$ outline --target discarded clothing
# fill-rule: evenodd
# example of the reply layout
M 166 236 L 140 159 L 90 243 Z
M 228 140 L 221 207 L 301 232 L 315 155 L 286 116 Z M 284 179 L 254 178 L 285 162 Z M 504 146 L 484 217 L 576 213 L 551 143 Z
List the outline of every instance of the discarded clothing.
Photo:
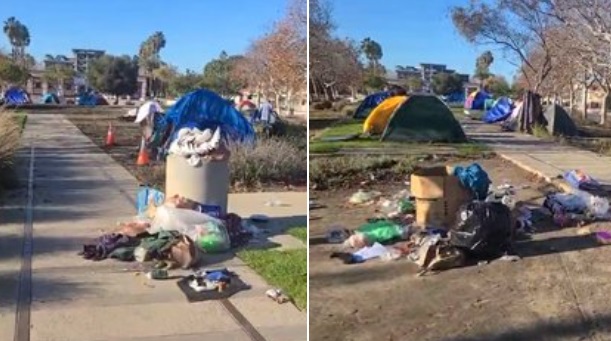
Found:
M 464 186 L 472 192 L 475 200 L 483 200 L 487 197 L 489 189 L 491 182 L 488 175 L 482 167 L 479 164 L 475 163 L 467 167 L 461 167 L 459 166 L 454 169 L 454 176 L 458 177 L 463 186 Z
M 564 178 L 573 188 L 586 191 L 601 191 L 602 187 L 600 183 L 588 175 L 584 172 L 580 170 L 571 170 L 573 171 L 566 172 L 563 176 Z
M 108 258 L 113 251 L 119 248 L 126 247 L 136 247 L 139 243 L 138 239 L 115 233 L 103 235 L 94 240 L 91 244 L 85 244 L 82 251 L 79 253 L 84 259 L 99 261 Z
M 359 262 L 363 262 L 372 259 L 381 257 L 389 252 L 384 246 L 379 243 L 375 243 L 369 247 L 365 247 L 353 253 L 353 255 Z
M 344 264 L 355 264 L 364 262 L 363 260 L 357 257 L 351 253 L 343 252 L 335 252 L 330 255 L 330 258 L 337 258 L 343 261 Z

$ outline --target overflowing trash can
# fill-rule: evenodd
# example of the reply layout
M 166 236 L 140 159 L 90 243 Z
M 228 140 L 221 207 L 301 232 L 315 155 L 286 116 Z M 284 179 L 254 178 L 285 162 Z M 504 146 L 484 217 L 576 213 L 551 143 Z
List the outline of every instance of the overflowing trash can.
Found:
M 230 184 L 230 179 L 229 158 L 209 160 L 202 160 L 198 165 L 193 166 L 188 163 L 188 159 L 177 155 L 169 154 L 166 160 L 166 183 L 165 192 L 169 197 L 178 195 L 200 204 L 203 212 L 213 216 L 224 215 L 227 213 L 228 195 Z

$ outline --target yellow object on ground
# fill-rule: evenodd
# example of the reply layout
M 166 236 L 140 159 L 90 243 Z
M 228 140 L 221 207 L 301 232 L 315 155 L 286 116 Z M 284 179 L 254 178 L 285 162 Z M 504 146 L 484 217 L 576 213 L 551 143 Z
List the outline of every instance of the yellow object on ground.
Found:
M 373 134 L 382 134 L 387 125 L 388 121 L 397 107 L 407 100 L 408 96 L 394 96 L 388 98 L 380 103 L 369 115 L 365 121 L 363 125 L 363 132 Z

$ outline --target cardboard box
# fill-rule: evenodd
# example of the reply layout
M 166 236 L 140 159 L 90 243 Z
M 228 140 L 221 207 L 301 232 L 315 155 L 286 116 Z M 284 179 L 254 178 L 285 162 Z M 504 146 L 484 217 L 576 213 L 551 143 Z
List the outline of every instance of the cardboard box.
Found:
M 472 199 L 472 193 L 462 185 L 457 177 L 453 176 L 453 167 L 445 166 L 447 167 L 438 167 L 422 168 L 415 171 L 411 176 L 411 193 L 416 199 L 416 223 L 421 226 L 442 227 L 449 228 L 454 224 L 459 207 Z

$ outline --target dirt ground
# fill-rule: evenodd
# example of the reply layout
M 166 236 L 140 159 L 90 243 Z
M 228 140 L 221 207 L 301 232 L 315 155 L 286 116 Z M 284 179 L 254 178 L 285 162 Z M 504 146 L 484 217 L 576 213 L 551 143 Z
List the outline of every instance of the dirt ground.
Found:
M 417 267 L 406 259 L 391 261 L 373 260 L 363 264 L 345 265 L 338 260 L 328 257 L 342 246 L 326 244 L 324 234 L 330 226 L 338 225 L 348 228 L 356 228 L 374 214 L 375 207 L 347 207 L 345 202 L 356 189 L 324 192 L 314 192 L 310 195 L 326 208 L 311 211 L 310 230 L 310 340 L 417 340 L 421 341 L 560 340 L 611 340 L 611 299 L 608 293 L 611 288 L 608 278 L 611 273 L 611 248 L 599 246 L 591 236 L 578 235 L 575 228 L 557 229 L 550 224 L 541 227 L 531 240 L 516 242 L 516 249 L 523 258 L 517 262 L 495 261 L 485 265 L 466 267 L 420 277 L 416 277 Z M 499 158 L 477 160 L 488 173 L 495 187 L 506 182 L 519 188 L 516 199 L 540 206 L 546 193 L 555 189 Z M 390 196 L 407 186 L 395 183 L 372 187 Z M 589 225 L 593 232 L 611 226 L 605 223 Z

